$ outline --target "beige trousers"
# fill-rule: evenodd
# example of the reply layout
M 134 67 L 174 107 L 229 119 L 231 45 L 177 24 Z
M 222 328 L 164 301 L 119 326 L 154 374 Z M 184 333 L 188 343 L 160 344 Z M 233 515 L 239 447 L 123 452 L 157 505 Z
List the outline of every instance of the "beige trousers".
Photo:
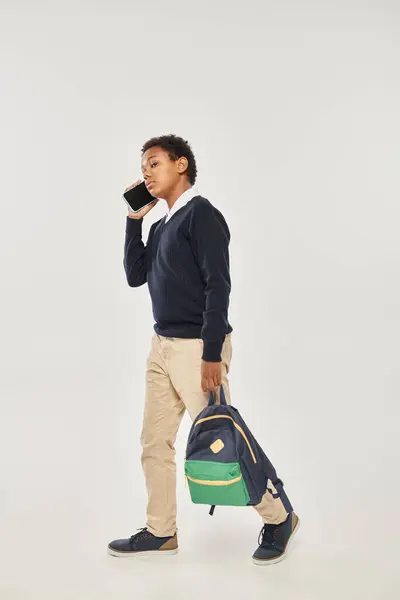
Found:
M 173 535 L 176 530 L 176 482 L 175 443 L 177 432 L 186 408 L 192 420 L 208 405 L 209 393 L 201 390 L 201 371 L 203 344 L 202 339 L 167 338 L 154 333 L 152 339 L 150 352 L 147 360 L 146 381 L 146 394 L 143 425 L 141 437 L 142 451 L 142 462 L 148 495 L 147 518 L 147 527 L 152 534 L 160 537 Z M 265 523 L 281 523 L 286 519 L 287 513 L 280 499 L 276 498 L 266 491 L 260 504 L 254 507 L 260 515 Z M 222 350 L 222 383 L 228 404 L 230 404 L 230 395 L 228 377 L 232 355 L 232 334 L 227 334 Z M 216 395 L 219 402 L 219 388 Z

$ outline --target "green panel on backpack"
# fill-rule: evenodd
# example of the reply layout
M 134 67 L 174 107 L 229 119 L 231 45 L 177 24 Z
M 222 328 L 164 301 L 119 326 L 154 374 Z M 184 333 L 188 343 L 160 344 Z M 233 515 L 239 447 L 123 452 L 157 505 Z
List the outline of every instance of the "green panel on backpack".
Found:
M 249 494 L 241 472 L 239 463 L 226 463 L 207 461 L 185 460 L 185 474 L 187 478 L 192 501 L 199 504 L 221 505 L 232 506 L 247 506 L 250 500 Z

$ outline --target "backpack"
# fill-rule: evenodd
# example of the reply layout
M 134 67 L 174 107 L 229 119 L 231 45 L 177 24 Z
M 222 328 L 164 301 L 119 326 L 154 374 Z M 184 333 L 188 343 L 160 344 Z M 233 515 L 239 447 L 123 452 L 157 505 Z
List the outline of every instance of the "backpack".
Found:
M 185 479 L 188 483 L 192 503 L 211 505 L 210 515 L 212 515 L 216 505 L 235 506 L 254 506 L 260 503 L 267 490 L 276 498 L 280 497 L 287 512 L 292 512 L 292 507 L 283 488 L 283 483 L 278 477 L 272 464 L 248 428 L 237 409 L 227 404 L 223 387 L 220 386 L 220 404 L 216 404 L 211 391 L 208 405 L 195 419 L 190 430 L 186 448 L 185 467 Z M 268 481 L 272 482 L 276 492 L 268 487 Z

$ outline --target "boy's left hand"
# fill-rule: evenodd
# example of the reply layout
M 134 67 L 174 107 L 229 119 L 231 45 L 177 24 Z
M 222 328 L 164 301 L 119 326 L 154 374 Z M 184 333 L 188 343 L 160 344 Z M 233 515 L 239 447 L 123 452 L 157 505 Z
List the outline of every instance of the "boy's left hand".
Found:
M 203 392 L 213 391 L 222 384 L 222 373 L 221 362 L 209 362 L 203 360 L 201 368 L 201 385 Z

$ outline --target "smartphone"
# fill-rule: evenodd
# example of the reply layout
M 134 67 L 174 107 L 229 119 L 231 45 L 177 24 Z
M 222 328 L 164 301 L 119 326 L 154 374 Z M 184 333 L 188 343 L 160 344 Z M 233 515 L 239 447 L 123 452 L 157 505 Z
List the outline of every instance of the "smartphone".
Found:
M 123 197 L 128 206 L 130 210 L 134 213 L 138 212 L 146 206 L 154 201 L 156 198 L 152 196 L 146 187 L 145 182 L 143 182 L 138 185 L 123 193 Z

